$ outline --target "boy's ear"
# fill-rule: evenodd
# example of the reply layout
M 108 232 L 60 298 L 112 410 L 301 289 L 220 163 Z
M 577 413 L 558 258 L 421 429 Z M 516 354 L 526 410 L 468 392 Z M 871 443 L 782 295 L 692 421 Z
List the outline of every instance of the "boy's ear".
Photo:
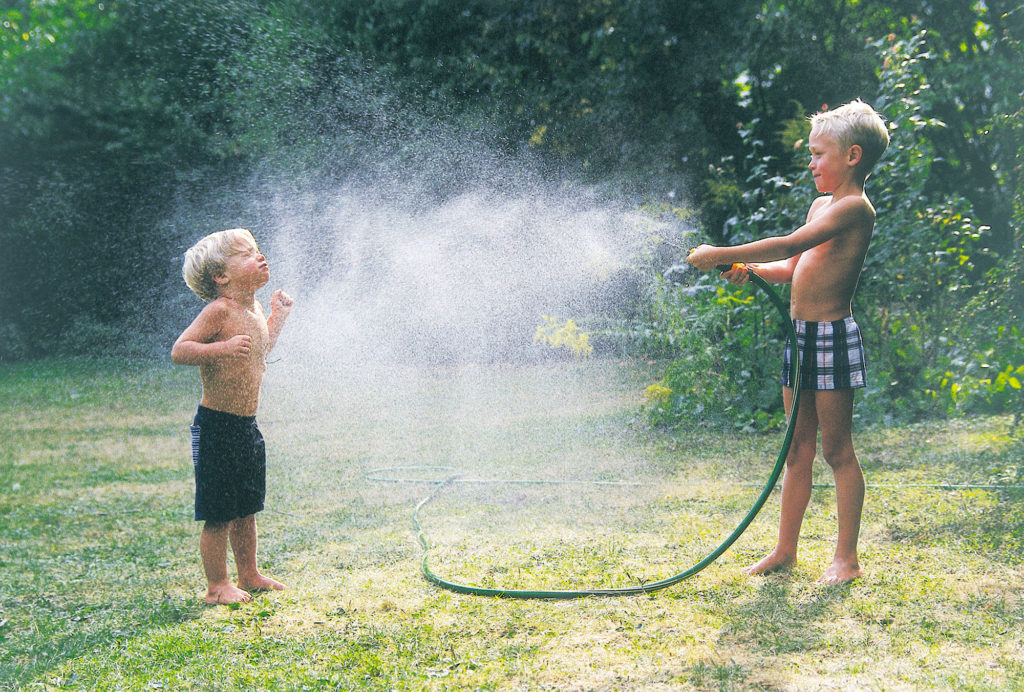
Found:
M 213 275 L 213 279 L 216 283 L 221 285 L 225 285 L 229 283 L 229 277 L 223 273 Z
M 856 144 L 849 146 L 848 153 L 848 165 L 854 167 L 859 164 L 863 157 L 863 150 L 861 145 Z

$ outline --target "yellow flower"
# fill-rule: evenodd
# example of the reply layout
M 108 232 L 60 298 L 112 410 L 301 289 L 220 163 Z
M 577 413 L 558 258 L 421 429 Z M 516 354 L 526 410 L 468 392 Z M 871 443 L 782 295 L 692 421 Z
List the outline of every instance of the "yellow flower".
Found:
M 581 331 L 574 321 L 570 319 L 563 324 L 556 318 L 542 315 L 543 324 L 537 327 L 534 337 L 534 341 L 544 343 L 554 349 L 563 348 L 569 349 L 575 357 L 579 358 L 592 355 L 594 349 L 589 343 L 589 334 Z
M 670 388 L 664 386 L 659 384 L 652 384 L 645 389 L 644 396 L 646 402 L 652 404 L 659 406 L 667 405 L 673 392 Z

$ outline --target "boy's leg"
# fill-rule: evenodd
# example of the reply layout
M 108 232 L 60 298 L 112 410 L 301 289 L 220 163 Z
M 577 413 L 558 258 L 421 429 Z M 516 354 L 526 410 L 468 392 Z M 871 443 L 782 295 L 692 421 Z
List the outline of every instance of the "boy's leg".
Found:
M 257 566 L 257 528 L 255 514 L 233 520 L 230 524 L 230 540 L 235 559 L 238 576 L 238 584 L 240 588 L 249 591 L 285 589 L 285 585 L 260 573 Z
M 815 391 L 804 391 L 801 396 L 802 401 L 797 414 L 797 421 L 791 446 L 787 456 L 782 492 L 780 525 L 777 543 L 773 551 L 757 563 L 743 569 L 745 574 L 762 574 L 789 567 L 795 562 L 799 535 L 803 517 L 810 498 L 812 487 L 812 467 L 816 452 L 818 421 L 815 404 Z M 792 388 L 783 387 L 784 406 L 788 415 L 792 409 Z
M 229 582 L 227 571 L 226 558 L 229 529 L 229 523 L 206 521 L 200 539 L 200 551 L 204 570 L 208 585 L 205 601 L 210 604 L 222 604 L 249 601 L 252 597 Z
M 817 407 L 822 433 L 822 450 L 824 458 L 833 470 L 836 488 L 838 527 L 837 544 L 832 564 L 821 577 L 820 581 L 831 584 L 844 583 L 861 576 L 857 553 L 857 546 L 864 496 L 864 479 L 852 442 L 852 418 L 854 395 L 854 389 L 817 391 Z

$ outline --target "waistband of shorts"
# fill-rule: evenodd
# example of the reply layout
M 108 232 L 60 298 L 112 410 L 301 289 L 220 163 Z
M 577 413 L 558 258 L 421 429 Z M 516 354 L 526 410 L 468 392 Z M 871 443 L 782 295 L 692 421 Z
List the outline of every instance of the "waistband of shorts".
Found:
M 845 325 L 848 329 L 851 327 L 857 327 L 857 323 L 854 317 L 851 315 L 838 320 L 822 322 L 818 321 L 808 321 L 792 318 L 794 328 L 798 331 L 807 331 L 815 328 L 819 325 L 828 325 L 832 326 L 839 325 Z
M 201 416 L 206 419 L 218 422 L 240 424 L 250 424 L 256 421 L 256 416 L 242 416 L 209 408 L 199 405 L 197 411 L 197 416 Z

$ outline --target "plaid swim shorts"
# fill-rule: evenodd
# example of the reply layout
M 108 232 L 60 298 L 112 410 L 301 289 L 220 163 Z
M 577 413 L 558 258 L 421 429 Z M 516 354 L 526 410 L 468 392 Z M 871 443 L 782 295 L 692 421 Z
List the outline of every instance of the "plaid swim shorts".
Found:
M 866 387 L 866 360 L 861 332 L 854 318 L 850 316 L 833 322 L 817 322 L 792 319 L 797 338 L 797 349 L 800 354 L 801 388 L 813 390 L 830 390 Z M 791 339 L 787 339 L 783 362 L 782 385 L 792 388 L 793 350 Z

